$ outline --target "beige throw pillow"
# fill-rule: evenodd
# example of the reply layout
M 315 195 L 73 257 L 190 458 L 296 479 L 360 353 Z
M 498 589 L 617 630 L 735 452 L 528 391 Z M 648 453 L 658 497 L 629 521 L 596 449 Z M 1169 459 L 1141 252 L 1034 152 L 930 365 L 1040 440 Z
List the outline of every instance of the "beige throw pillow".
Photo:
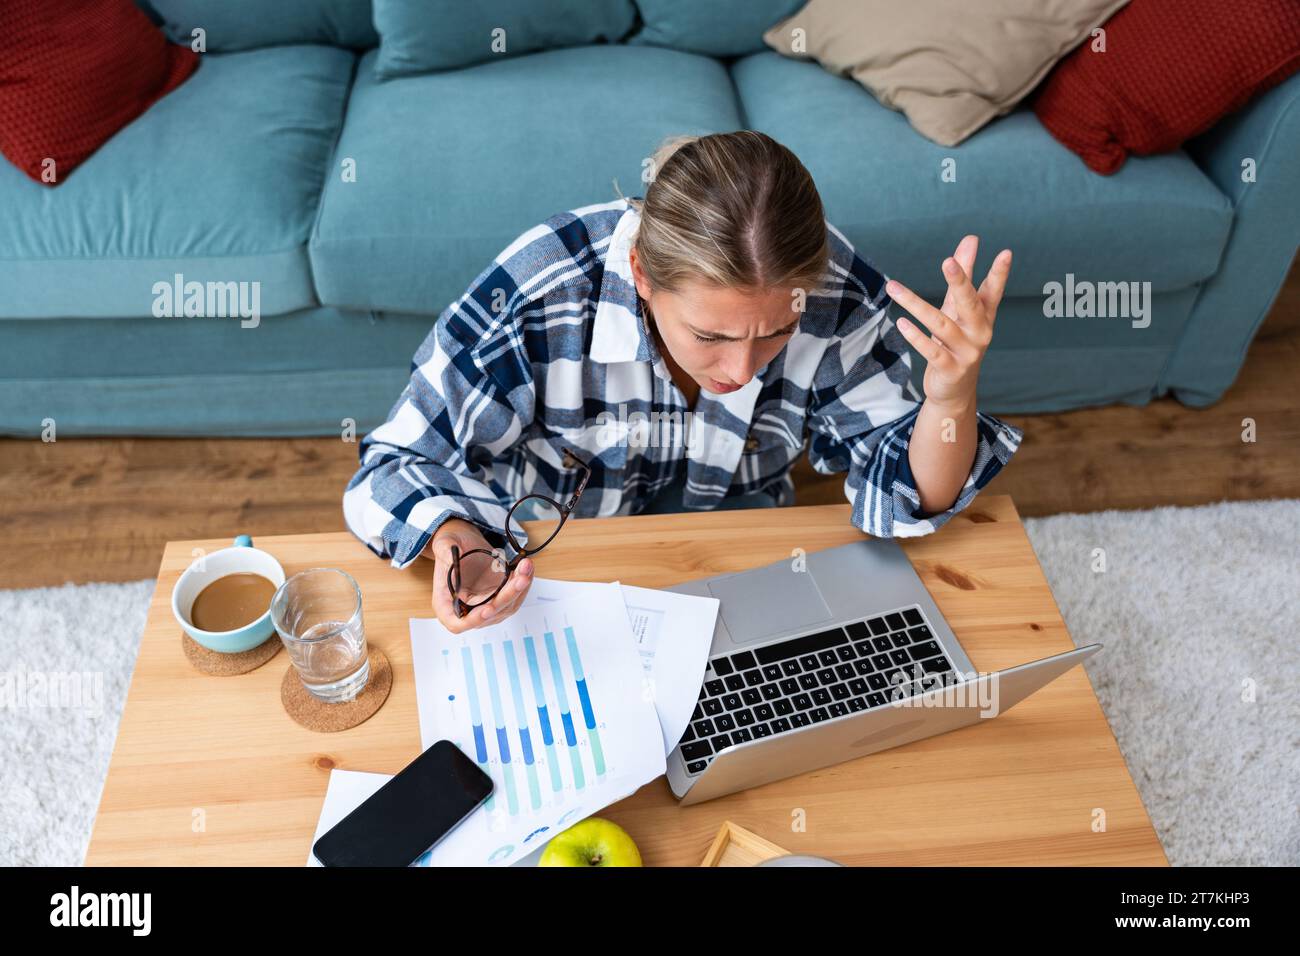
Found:
M 1033 89 L 1059 59 L 1084 41 L 1097 42 L 1090 34 L 1129 0 L 811 0 L 801 11 L 765 32 L 766 44 L 784 55 L 815 60 L 831 72 L 854 78 L 887 107 L 903 112 L 921 134 L 942 145 L 956 145 L 994 118 L 1010 110 Z

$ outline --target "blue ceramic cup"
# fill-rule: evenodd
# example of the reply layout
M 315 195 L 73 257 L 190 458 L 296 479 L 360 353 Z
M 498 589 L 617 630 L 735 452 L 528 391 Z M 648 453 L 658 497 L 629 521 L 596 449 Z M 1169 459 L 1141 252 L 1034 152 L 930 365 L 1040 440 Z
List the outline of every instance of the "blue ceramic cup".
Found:
M 198 557 L 182 574 L 172 592 L 172 610 L 177 621 L 187 634 L 202 646 L 220 653 L 239 653 L 258 646 L 274 633 L 269 602 L 267 610 L 258 618 L 240 629 L 222 632 L 211 632 L 196 627 L 191 623 L 190 614 L 195 600 L 201 591 L 215 580 L 230 574 L 242 572 L 253 573 L 266 578 L 277 588 L 285 582 L 285 573 L 278 561 L 268 553 L 253 547 L 250 536 L 240 534 L 231 547 Z

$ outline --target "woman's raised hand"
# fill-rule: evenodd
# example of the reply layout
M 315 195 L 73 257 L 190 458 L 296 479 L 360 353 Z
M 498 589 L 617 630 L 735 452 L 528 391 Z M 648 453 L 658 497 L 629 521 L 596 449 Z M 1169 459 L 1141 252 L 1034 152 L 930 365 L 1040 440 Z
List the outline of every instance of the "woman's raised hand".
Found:
M 974 404 L 979 368 L 991 340 L 998 307 L 1005 291 L 1012 255 L 1008 248 L 998 254 L 978 290 L 973 285 L 972 278 L 979 240 L 974 234 L 961 239 L 952 257 L 945 259 L 941 267 L 948 286 L 942 305 L 937 309 L 895 279 L 886 284 L 886 293 L 931 333 L 926 335 L 922 328 L 905 318 L 898 319 L 897 325 L 901 335 L 928 361 L 923 387 L 927 401 L 958 407 Z

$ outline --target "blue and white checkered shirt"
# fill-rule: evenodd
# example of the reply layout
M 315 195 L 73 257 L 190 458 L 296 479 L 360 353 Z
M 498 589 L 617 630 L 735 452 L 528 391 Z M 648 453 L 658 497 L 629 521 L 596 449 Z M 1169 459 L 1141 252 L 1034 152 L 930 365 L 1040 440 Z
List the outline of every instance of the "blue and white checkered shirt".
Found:
M 1019 447 L 1023 431 L 979 412 L 978 445 L 972 469 L 952 509 L 926 517 L 908 463 L 908 441 L 922 399 L 909 380 L 910 354 L 888 313 L 883 277 L 828 223 L 829 261 L 821 288 L 809 291 L 798 329 L 778 355 L 736 392 L 719 395 L 701 391 L 691 412 L 642 320 L 628 256 L 640 220 L 637 211 L 623 200 L 558 214 L 517 238 L 442 315 L 415 355 L 410 380 L 385 422 L 363 439 L 360 468 L 343 495 L 347 525 L 371 549 L 400 568 L 415 560 L 442 522 L 456 515 L 478 524 L 493 545 L 501 547 L 508 508 L 520 496 L 535 491 L 566 502 L 577 485 L 578 473 L 563 466 L 561 448 L 570 448 L 593 467 L 576 516 L 635 514 L 685 470 L 684 507 L 710 510 L 724 497 L 764 492 L 781 504 L 793 501 L 792 465 L 807 444 L 812 465 L 819 473 L 847 472 L 845 488 L 855 526 L 876 537 L 930 534 L 972 501 Z

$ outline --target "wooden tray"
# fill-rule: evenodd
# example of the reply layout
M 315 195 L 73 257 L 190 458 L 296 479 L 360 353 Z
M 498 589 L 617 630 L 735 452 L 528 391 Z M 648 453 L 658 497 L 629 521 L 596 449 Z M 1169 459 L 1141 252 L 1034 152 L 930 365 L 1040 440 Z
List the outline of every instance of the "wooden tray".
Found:
M 701 866 L 706 867 L 738 867 L 753 866 L 776 857 L 789 855 L 789 851 L 727 820 L 721 827 Z

